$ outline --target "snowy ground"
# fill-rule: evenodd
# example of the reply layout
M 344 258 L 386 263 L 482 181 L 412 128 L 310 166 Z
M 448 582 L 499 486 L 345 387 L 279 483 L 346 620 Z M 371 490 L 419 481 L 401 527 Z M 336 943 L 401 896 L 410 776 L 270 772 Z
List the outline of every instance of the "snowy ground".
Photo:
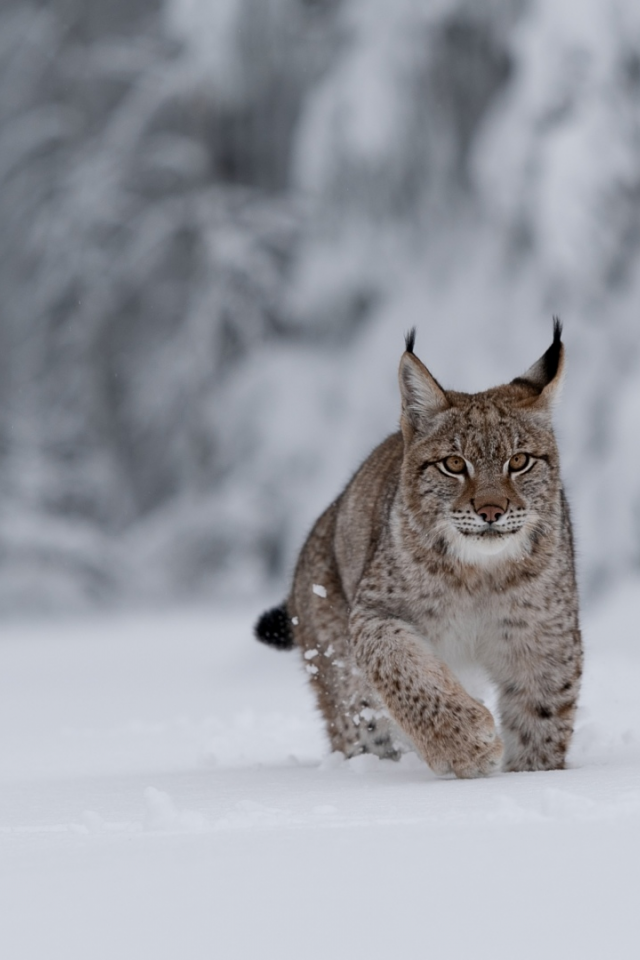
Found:
M 439 780 L 412 754 L 397 765 L 366 756 L 347 762 L 328 755 L 297 657 L 265 649 L 252 640 L 250 626 L 256 612 L 190 612 L 33 625 L 4 624 L 0 646 L 0 956 L 6 960 L 170 960 L 398 958 L 637 958 L 640 894 L 640 648 L 640 583 L 621 589 L 586 621 L 587 667 L 578 729 L 567 772 L 501 775 L 482 781 Z

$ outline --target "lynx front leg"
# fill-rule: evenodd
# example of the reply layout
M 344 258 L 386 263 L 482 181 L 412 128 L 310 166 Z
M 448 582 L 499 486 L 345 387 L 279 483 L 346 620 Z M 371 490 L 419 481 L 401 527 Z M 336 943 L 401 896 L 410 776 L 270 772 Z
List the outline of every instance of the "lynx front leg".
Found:
M 469 695 L 446 665 L 430 652 L 410 626 L 398 619 L 380 616 L 357 606 L 351 614 L 350 629 L 356 661 L 384 702 L 392 717 L 411 739 L 434 772 L 442 774 L 453 772 L 457 777 L 468 778 L 487 775 L 499 768 L 503 750 L 492 715 L 485 707 Z
M 511 771 L 563 769 L 570 740 L 572 735 L 582 667 L 582 649 L 579 629 L 557 638 L 548 635 L 541 641 L 520 645 L 521 652 L 516 658 L 513 654 L 516 643 L 499 679 L 501 724 L 505 743 L 505 769 Z

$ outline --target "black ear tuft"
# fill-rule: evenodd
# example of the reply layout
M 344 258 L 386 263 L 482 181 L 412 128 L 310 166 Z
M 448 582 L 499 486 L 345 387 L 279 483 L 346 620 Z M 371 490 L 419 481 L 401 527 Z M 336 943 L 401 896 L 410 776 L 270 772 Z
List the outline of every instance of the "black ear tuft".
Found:
M 562 324 L 558 316 L 553 316 L 553 342 L 541 359 L 544 369 L 545 378 L 547 383 L 552 381 L 557 374 L 559 365 L 562 345 L 561 339 L 562 333 Z
M 555 383 L 552 393 L 556 392 L 561 379 L 563 362 L 562 325 L 559 318 L 553 317 L 553 341 L 551 345 L 538 361 L 531 366 L 522 376 L 514 379 L 511 383 L 526 387 L 535 393 L 540 394 L 553 383 Z M 547 399 L 552 395 L 547 392 Z
M 561 340 L 563 328 L 562 323 L 558 316 L 553 315 L 553 322 L 554 344 Z
M 414 352 L 414 348 L 416 336 L 416 328 L 413 326 L 405 336 L 405 341 L 406 351 L 411 354 L 415 353 Z
M 293 634 L 291 628 L 291 621 L 285 604 L 267 611 L 261 615 L 254 629 L 255 636 L 259 640 L 278 649 L 284 650 L 293 648 L 294 644 Z

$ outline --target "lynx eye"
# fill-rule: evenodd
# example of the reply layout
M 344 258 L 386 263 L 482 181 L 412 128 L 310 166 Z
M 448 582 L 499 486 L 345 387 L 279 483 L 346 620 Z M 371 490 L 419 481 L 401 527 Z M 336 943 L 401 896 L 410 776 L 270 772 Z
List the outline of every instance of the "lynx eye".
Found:
M 442 464 L 446 472 L 456 475 L 460 475 L 466 473 L 466 462 L 461 456 L 449 456 L 442 461 Z
M 521 472 L 529 466 L 532 462 L 532 458 L 527 453 L 517 453 L 512 456 L 508 463 L 508 468 L 510 472 Z

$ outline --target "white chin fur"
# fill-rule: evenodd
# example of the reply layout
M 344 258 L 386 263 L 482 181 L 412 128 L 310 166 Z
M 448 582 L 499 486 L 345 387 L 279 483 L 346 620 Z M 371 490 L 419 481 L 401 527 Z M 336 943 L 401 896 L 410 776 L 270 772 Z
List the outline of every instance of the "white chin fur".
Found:
M 501 561 L 513 559 L 521 559 L 524 554 L 522 539 L 518 533 L 490 537 L 478 535 L 464 535 L 455 530 L 450 540 L 453 550 L 463 563 L 475 565 L 487 564 L 497 560 Z

